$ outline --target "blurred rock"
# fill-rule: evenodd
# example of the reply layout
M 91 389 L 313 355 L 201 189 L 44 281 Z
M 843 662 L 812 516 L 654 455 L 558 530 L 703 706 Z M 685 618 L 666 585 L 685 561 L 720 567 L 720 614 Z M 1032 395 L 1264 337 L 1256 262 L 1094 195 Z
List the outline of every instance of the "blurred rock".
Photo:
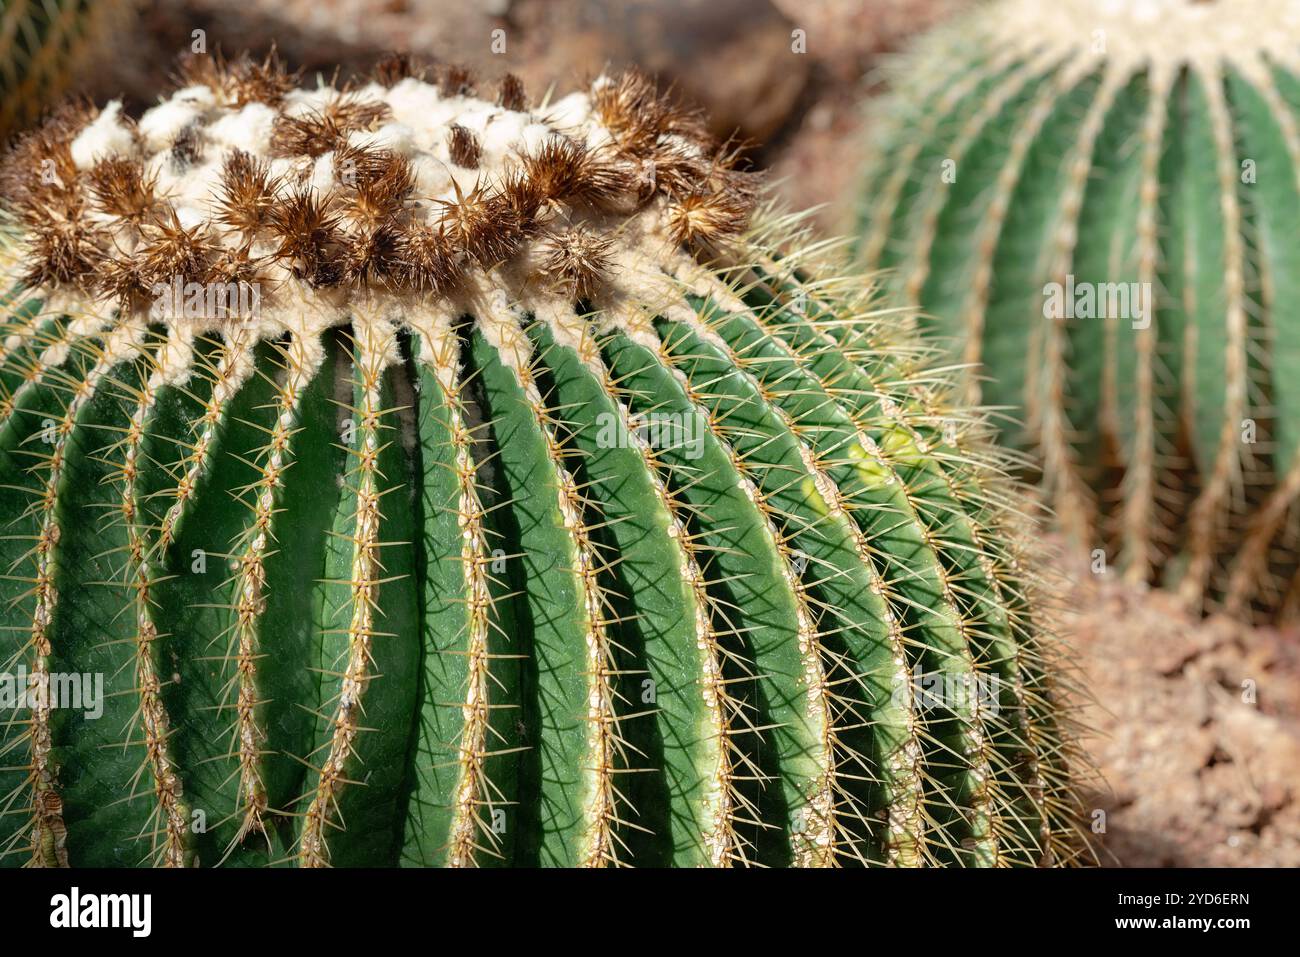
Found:
M 515 0 L 510 17 L 519 26 L 529 68 L 556 79 L 574 73 L 598 73 L 606 63 L 616 67 L 635 64 L 654 73 L 708 111 L 716 134 L 724 138 L 736 130 L 745 138 L 764 141 L 786 122 L 805 88 L 809 73 L 807 58 L 794 50 L 793 26 L 768 0 L 630 0 L 622 3 L 582 0 L 561 5 L 543 0 Z
M 763 141 L 786 123 L 804 91 L 809 73 L 807 58 L 792 51 L 792 24 L 768 0 L 635 0 L 614 4 L 589 0 L 558 3 L 547 0 L 499 0 L 468 3 L 463 0 L 254 0 L 238 5 L 211 0 L 153 0 L 140 16 L 145 54 L 120 58 L 115 86 L 125 86 L 136 98 L 149 102 L 177 54 L 190 48 L 194 30 L 203 30 L 210 49 L 264 53 L 273 40 L 286 62 L 309 73 L 339 68 L 343 76 L 366 71 L 383 53 L 396 50 L 435 60 L 465 64 L 493 80 L 509 70 L 520 75 L 534 93 L 541 94 L 552 84 L 561 89 L 594 77 L 607 67 L 641 66 L 708 111 L 716 134 Z
M 809 55 L 829 65 L 844 78 L 854 78 L 870 65 L 870 60 L 880 53 L 896 50 L 913 36 L 968 6 L 972 0 L 821 0 L 772 0 L 796 25 L 807 32 Z

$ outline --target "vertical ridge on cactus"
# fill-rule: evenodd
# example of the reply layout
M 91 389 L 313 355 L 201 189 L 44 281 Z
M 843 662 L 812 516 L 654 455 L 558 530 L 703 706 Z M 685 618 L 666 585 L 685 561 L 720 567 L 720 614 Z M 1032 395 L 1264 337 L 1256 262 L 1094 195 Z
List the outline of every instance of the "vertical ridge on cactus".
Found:
M 535 107 L 512 78 L 496 102 L 477 99 L 462 70 L 426 77 L 396 58 L 363 85 L 293 90 L 274 62 L 190 63 L 183 88 L 135 121 L 115 109 L 65 114 L 19 143 L 6 162 L 5 327 L 0 343 L 0 586 L 8 664 L 42 676 L 103 676 L 102 716 L 35 700 L 2 728 L 3 862 L 45 865 L 1050 865 L 1086 858 L 1074 786 L 1080 764 L 1068 692 L 1009 458 L 990 444 L 982 410 L 960 405 L 906 316 L 882 310 L 809 239 L 798 217 L 750 211 L 762 191 L 695 119 L 636 75 L 598 78 L 590 89 Z
M 869 268 L 888 268 L 909 303 L 923 310 L 960 361 L 983 366 L 971 395 L 1012 412 L 1026 427 L 1005 430 L 1037 452 L 1050 500 L 1073 537 L 1100 548 L 1134 580 L 1163 580 L 1193 604 L 1208 602 L 1232 612 L 1292 613 L 1300 592 L 1295 545 L 1300 466 L 1293 370 L 1300 348 L 1296 340 L 1294 223 L 1300 210 L 1299 9 L 1288 1 L 1194 3 L 1179 0 L 1109 3 L 1069 0 L 1049 5 L 999 0 L 938 31 L 899 66 L 896 91 L 880 108 L 876 152 L 858 213 L 861 260 Z

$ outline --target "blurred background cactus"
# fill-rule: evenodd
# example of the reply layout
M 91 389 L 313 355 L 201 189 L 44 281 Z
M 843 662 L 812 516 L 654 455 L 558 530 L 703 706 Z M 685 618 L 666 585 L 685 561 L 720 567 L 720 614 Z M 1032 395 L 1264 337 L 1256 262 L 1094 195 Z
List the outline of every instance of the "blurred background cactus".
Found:
M 103 62 L 116 40 L 123 35 L 136 0 L 0 0 L 0 141 L 35 120 L 71 88 L 86 81 L 92 67 Z
M 926 39 L 893 73 L 894 94 L 878 103 L 859 215 L 862 260 L 868 268 L 894 270 L 895 286 L 928 315 L 932 332 L 952 343 L 953 357 L 977 370 L 972 394 L 1022 420 L 1003 431 L 1039 454 L 1045 489 L 1065 528 L 1134 580 L 1166 582 L 1198 607 L 1204 597 L 1233 613 L 1293 611 L 1300 598 L 1300 426 L 1300 306 L 1296 224 L 1300 219 L 1300 18 L 1289 0 L 1202 3 L 1168 0 L 1106 5 L 1087 0 L 1006 0 L 980 7 Z

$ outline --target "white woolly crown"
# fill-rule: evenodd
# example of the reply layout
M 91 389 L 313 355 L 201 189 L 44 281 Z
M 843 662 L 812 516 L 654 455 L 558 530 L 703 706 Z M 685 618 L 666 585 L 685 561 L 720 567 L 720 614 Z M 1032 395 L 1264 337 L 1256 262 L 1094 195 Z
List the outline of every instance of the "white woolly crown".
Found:
M 467 72 L 451 67 L 431 82 L 402 59 L 389 60 L 364 84 L 303 89 L 271 58 L 261 63 L 197 58 L 184 66 L 180 89 L 133 121 L 116 100 L 100 111 L 68 106 L 11 152 L 0 180 L 4 198 L 23 223 L 24 243 L 8 265 L 13 277 L 74 314 L 92 314 L 106 321 L 189 322 L 193 334 L 237 320 L 260 322 L 263 337 L 291 329 L 311 331 L 344 321 L 355 306 L 400 298 L 451 303 L 495 289 L 513 302 L 526 295 L 613 304 L 643 272 L 676 274 L 697 252 L 744 228 L 755 196 L 750 177 L 734 168 L 735 155 L 715 146 L 694 114 L 659 96 L 651 83 L 634 74 L 598 78 L 589 89 L 531 109 L 517 80 L 507 76 L 496 99 L 480 99 Z
M 1218 71 L 1226 63 L 1249 69 L 1262 55 L 1279 62 L 1295 64 L 1300 51 L 1300 5 L 1293 0 L 1216 0 L 1207 3 L 1194 0 L 1015 0 L 1004 0 L 989 10 L 989 27 L 999 38 L 999 46 L 1023 56 L 1041 53 L 1046 56 L 1085 55 L 1104 56 L 1109 63 L 1130 68 L 1189 65 Z

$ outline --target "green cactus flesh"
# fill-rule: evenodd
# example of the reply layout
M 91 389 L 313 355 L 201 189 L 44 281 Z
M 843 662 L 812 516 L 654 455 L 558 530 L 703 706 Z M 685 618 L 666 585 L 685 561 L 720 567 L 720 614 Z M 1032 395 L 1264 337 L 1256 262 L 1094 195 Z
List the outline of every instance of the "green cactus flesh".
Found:
M 1197 4 L 1176 0 L 1110 4 L 1065 0 L 1050 4 L 1006 0 L 985 5 L 922 44 L 896 72 L 896 88 L 876 115 L 877 144 L 858 214 L 861 259 L 868 268 L 890 270 L 895 283 L 959 360 L 981 369 L 971 393 L 989 406 L 1006 408 L 1019 424 L 1005 431 L 1039 455 L 1046 490 L 1067 529 L 1139 580 L 1161 580 L 1195 604 L 1210 601 L 1233 612 L 1292 610 L 1300 594 L 1295 543 L 1300 527 L 1300 390 L 1300 264 L 1294 239 L 1300 216 L 1300 63 L 1295 4 L 1283 0 Z
M 1040 865 L 1078 861 L 1074 732 L 1008 464 L 989 444 L 982 414 L 953 403 L 946 374 L 929 371 L 910 322 L 826 272 L 795 218 L 765 212 L 746 224 L 753 187 L 683 114 L 636 77 L 599 78 L 590 90 L 532 109 L 509 78 L 497 104 L 476 99 L 457 70 L 431 85 L 390 60 L 368 86 L 300 91 L 270 64 L 190 64 L 190 84 L 131 125 L 112 104 L 97 115 L 63 114 L 16 149 L 3 180 L 14 219 L 0 378 L 0 560 L 8 670 L 103 678 L 102 715 L 34 700 L 3 725 L 3 861 L 52 865 Z M 195 317 L 147 297 L 176 274 L 190 282 L 238 279 L 262 291 L 257 314 Z M 60 170 L 55 184 L 30 179 L 46 159 Z
M 4 137 L 32 122 L 68 88 L 75 78 L 75 72 L 97 53 L 96 45 L 108 43 L 114 26 L 134 5 L 132 0 L 1 0 L 0 5 L 0 137 Z

